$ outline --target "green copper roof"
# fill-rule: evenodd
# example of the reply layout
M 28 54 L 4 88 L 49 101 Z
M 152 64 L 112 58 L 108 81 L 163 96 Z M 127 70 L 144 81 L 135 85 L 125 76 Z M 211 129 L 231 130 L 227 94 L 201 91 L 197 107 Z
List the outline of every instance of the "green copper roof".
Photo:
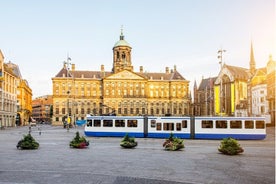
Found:
M 127 43 L 124 39 L 124 36 L 121 28 L 121 31 L 120 40 L 115 43 L 114 47 L 121 46 L 126 46 L 131 47 L 128 42 Z
M 114 46 L 114 47 L 121 46 L 126 46 L 131 47 L 128 42 L 127 42 L 124 40 L 120 40 L 116 42 Z

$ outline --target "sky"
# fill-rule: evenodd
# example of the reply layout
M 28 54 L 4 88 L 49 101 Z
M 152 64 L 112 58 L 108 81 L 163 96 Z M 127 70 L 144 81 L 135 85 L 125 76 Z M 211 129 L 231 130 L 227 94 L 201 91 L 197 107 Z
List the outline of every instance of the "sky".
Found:
M 220 68 L 217 51 L 221 49 L 226 50 L 223 54 L 223 62 L 229 65 L 249 68 L 250 54 L 250 47 L 252 42 L 257 69 L 265 66 L 271 54 L 274 61 L 276 57 L 276 6 L 274 0 L 139 0 L 135 1 L 123 0 L 57 0 L 38 1 L 34 0 L 11 0 L 7 1 L 1 0 L 0 5 L 1 28 L 0 33 L 0 48 L 5 58 L 5 62 L 11 61 L 19 66 L 22 78 L 27 80 L 35 98 L 40 96 L 52 94 L 52 79 L 61 69 L 68 55 L 76 66 L 76 70 L 84 70 L 99 71 L 102 63 L 107 71 L 111 71 L 113 62 L 113 46 L 118 41 L 122 25 L 125 39 L 132 47 L 132 62 L 135 72 L 139 71 L 140 66 L 144 66 L 144 71 L 151 72 L 165 72 L 165 67 L 172 69 L 176 65 L 177 69 L 184 78 L 190 81 L 190 89 L 192 90 L 195 80 L 199 84 L 202 78 L 214 77 L 219 74 Z

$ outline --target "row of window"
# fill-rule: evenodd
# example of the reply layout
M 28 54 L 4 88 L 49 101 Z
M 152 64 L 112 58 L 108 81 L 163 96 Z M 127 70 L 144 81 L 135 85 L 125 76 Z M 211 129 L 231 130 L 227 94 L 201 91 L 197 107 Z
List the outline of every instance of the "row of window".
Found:
M 223 120 L 216 120 L 215 123 L 215 128 L 223 129 L 227 129 L 228 128 L 228 124 L 227 121 Z M 242 121 L 240 120 L 234 120 L 230 121 L 230 128 L 233 129 L 241 129 L 242 127 Z M 201 127 L 204 128 L 212 128 L 214 127 L 214 123 L 213 120 L 203 120 L 201 123 Z M 254 121 L 252 120 L 247 120 L 245 121 L 244 122 L 244 128 L 247 129 L 254 129 Z M 256 121 L 255 126 L 256 129 L 264 129 L 265 127 L 265 122 L 263 121 Z
M 81 107 L 80 112 L 78 108 L 76 108 L 74 114 L 80 114 L 84 115 L 85 114 L 91 114 L 91 113 L 95 114 L 102 113 L 109 113 L 113 111 L 114 110 L 110 108 L 106 109 L 105 108 L 105 112 L 104 111 L 103 109 L 93 109 L 87 108 L 85 112 L 85 109 Z M 122 108 L 118 108 L 118 109 L 116 112 L 119 114 L 146 114 L 146 109 L 144 108 Z M 163 109 L 155 108 L 156 109 L 151 108 L 148 113 L 151 114 L 162 114 L 171 113 L 171 110 L 162 108 Z M 187 114 L 187 108 L 184 109 L 184 111 L 183 113 L 183 109 L 179 108 L 180 109 L 173 108 L 173 114 Z M 66 109 L 67 110 L 66 108 L 61 108 L 61 114 L 65 114 L 64 115 L 68 113 L 71 114 L 73 109 L 69 108 L 67 113 Z M 55 113 L 56 115 L 60 114 L 60 108 L 55 108 Z
M 184 128 L 187 128 L 187 120 L 182 120 L 182 122 L 178 122 L 176 123 L 170 122 L 166 123 L 156 122 L 156 120 L 151 120 L 150 124 L 151 128 L 156 128 L 157 131 L 165 130 L 166 131 L 172 131 L 176 130 L 177 131 L 181 131 L 183 127 Z M 128 127 L 137 127 L 137 120 L 115 120 L 115 127 L 125 127 L 126 124 L 127 126 Z M 219 120 L 215 121 L 215 128 L 222 129 L 227 129 L 228 127 L 228 122 L 223 120 Z M 233 129 L 242 129 L 242 121 L 238 120 L 232 120 L 234 121 L 230 121 L 230 128 Z M 203 120 L 201 123 L 201 128 L 214 128 L 214 121 L 212 120 Z M 252 120 L 247 120 L 245 121 L 244 122 L 244 128 L 247 129 L 254 129 L 254 121 Z M 87 120 L 87 126 L 101 127 L 101 120 L 94 120 L 94 124 L 92 124 L 92 120 Z M 265 122 L 263 121 L 256 121 L 255 124 L 255 128 L 258 129 L 264 129 L 265 127 Z M 113 120 L 103 120 L 103 127 L 113 127 Z
M 157 131 L 161 131 L 162 129 L 162 123 L 163 125 L 163 130 L 168 131 L 174 131 L 175 129 L 174 125 L 175 123 L 169 123 L 171 122 L 166 123 L 156 122 L 156 120 L 151 120 L 151 128 L 156 128 Z M 176 127 L 176 131 L 181 131 L 182 128 L 187 128 L 187 120 L 182 120 L 182 122 L 180 123 L 176 123 Z
M 113 107 L 118 106 L 115 104 L 118 104 L 119 108 L 121 106 L 128 106 L 132 107 L 134 106 L 141 107 L 139 106 L 143 107 L 147 106 L 148 107 L 160 107 L 160 106 L 164 108 L 172 105 L 175 107 L 183 108 L 182 107 L 186 105 L 182 103 L 171 103 L 173 104 L 167 103 L 161 103 L 157 102 L 153 103 L 148 103 L 148 104 L 144 102 L 137 102 L 133 101 L 135 102 L 115 102 L 103 104 L 107 107 L 109 106 Z M 97 104 L 94 102 L 95 103 L 88 102 L 84 101 L 86 102 L 65 102 L 59 103 L 61 102 L 56 102 L 55 105 L 57 107 L 62 106 L 67 107 L 69 104 L 69 108 L 70 107 L 74 105 L 77 109 L 78 106 L 90 106 L 93 108 L 99 108 L 103 106 L 103 105 L 102 103 Z
M 68 86 L 68 89 L 71 90 L 73 85 L 75 89 L 79 89 L 79 88 L 83 90 L 86 88 L 89 91 L 93 91 L 97 89 L 102 87 L 99 83 L 95 84 L 97 83 L 89 84 L 91 83 L 85 84 L 84 83 L 80 84 L 76 83 L 78 84 L 72 85 L 70 82 L 69 84 L 63 83 L 62 84 L 56 83 L 55 87 L 57 91 L 58 90 L 60 89 L 65 90 L 66 86 Z M 111 87 L 114 88 L 122 87 L 127 88 L 125 87 L 131 88 L 135 87 L 137 89 L 144 89 L 146 85 L 142 83 L 129 83 L 125 82 L 123 83 L 117 82 L 114 82 L 110 83 L 105 83 L 105 88 Z M 149 89 L 160 89 L 164 90 L 165 89 L 167 90 L 171 87 L 168 85 L 149 85 Z M 186 85 L 181 85 L 177 84 L 179 85 L 173 85 L 172 84 L 171 89 L 175 90 L 176 89 L 180 90 L 182 89 L 186 89 Z
M 127 123 L 127 127 L 137 127 L 138 123 L 138 121 L 136 120 L 115 120 L 115 127 L 125 127 L 125 126 Z M 90 127 L 101 127 L 101 120 L 97 120 L 91 121 L 93 120 L 87 120 L 87 126 Z M 103 127 L 113 127 L 113 120 L 103 120 Z

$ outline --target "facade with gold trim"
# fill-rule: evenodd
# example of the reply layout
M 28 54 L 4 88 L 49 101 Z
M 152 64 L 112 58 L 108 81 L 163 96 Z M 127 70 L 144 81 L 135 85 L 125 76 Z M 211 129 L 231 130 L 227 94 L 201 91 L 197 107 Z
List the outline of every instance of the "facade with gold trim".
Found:
M 19 78 L 19 85 L 17 88 L 18 93 L 17 94 L 17 114 L 16 125 L 29 125 L 32 114 L 32 91 L 27 81 L 21 78 L 20 80 Z M 19 118 L 21 119 L 18 119 Z
M 75 64 L 65 63 L 63 67 L 56 76 L 52 78 L 53 96 L 53 114 L 52 125 L 61 125 L 67 115 L 71 118 L 73 122 L 85 118 L 86 114 L 100 115 L 105 114 L 116 113 L 116 115 L 130 116 L 139 115 L 153 115 L 157 116 L 172 115 L 187 115 L 190 113 L 189 82 L 177 70 L 176 65 L 171 71 L 167 66 L 164 73 L 153 73 L 145 72 L 142 66 L 140 66 L 139 72 L 134 72 L 131 57 L 132 48 L 125 40 L 122 31 L 119 41 L 114 44 L 113 51 L 113 66 L 112 71 L 105 71 L 103 64 L 100 71 L 81 71 L 75 69 Z
M 19 68 L 17 64 L 15 64 L 10 61 L 4 64 L 12 71 L 16 78 L 16 87 L 17 93 L 16 91 L 17 96 L 17 100 L 16 104 L 17 112 L 15 124 L 18 126 L 23 126 L 28 125 L 30 120 L 32 109 L 31 102 L 32 104 L 32 91 L 29 85 L 27 80 L 23 79 Z
M 17 79 L 16 81 L 16 76 L 12 70 L 4 63 L 4 56 L 0 49 L 0 70 L 1 74 L 0 79 L 0 128 L 7 127 L 15 126 L 16 113 L 17 113 L 16 105 L 17 101 L 17 93 L 16 89 L 17 85 L 16 86 Z
M 31 115 L 32 108 L 31 107 L 32 95 L 32 91 L 28 84 L 27 80 L 22 79 L 19 68 L 16 64 L 9 62 L 4 64 L 4 57 L 0 49 L 0 127 L 6 127 L 22 125 L 28 125 L 28 121 Z

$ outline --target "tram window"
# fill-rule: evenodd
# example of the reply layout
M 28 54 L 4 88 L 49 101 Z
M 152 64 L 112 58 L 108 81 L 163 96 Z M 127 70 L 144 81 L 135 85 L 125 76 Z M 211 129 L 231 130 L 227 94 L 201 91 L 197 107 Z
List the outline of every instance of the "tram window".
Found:
M 90 126 L 91 128 L 92 124 L 92 120 L 87 120 L 87 126 Z
M 151 120 L 151 128 L 155 128 L 156 126 L 156 120 Z
M 127 127 L 137 127 L 137 120 L 127 120 Z
M 103 127 L 113 127 L 113 121 L 111 120 L 103 120 Z
M 125 120 L 115 120 L 115 127 L 125 127 Z
M 211 120 L 202 120 L 202 128 L 213 128 L 213 121 Z
M 94 127 L 101 127 L 101 120 L 94 120 Z
M 163 130 L 175 131 L 174 130 L 174 123 L 164 123 L 163 126 Z
M 182 128 L 187 128 L 187 120 L 182 120 Z
M 181 123 L 176 123 L 176 129 L 177 131 L 181 131 Z
M 245 121 L 245 128 L 248 129 L 253 129 L 254 127 L 254 122 L 252 120 L 249 120 Z
M 264 129 L 265 128 L 265 124 L 264 121 L 256 121 L 256 129 Z
M 217 120 L 216 123 L 216 128 L 221 128 L 226 129 L 227 127 L 227 121 L 223 121 Z
M 162 127 L 162 124 L 161 123 L 157 123 L 157 125 L 156 130 L 161 131 Z
M 230 121 L 230 128 L 237 129 L 241 129 L 242 127 L 242 122 L 240 121 Z

